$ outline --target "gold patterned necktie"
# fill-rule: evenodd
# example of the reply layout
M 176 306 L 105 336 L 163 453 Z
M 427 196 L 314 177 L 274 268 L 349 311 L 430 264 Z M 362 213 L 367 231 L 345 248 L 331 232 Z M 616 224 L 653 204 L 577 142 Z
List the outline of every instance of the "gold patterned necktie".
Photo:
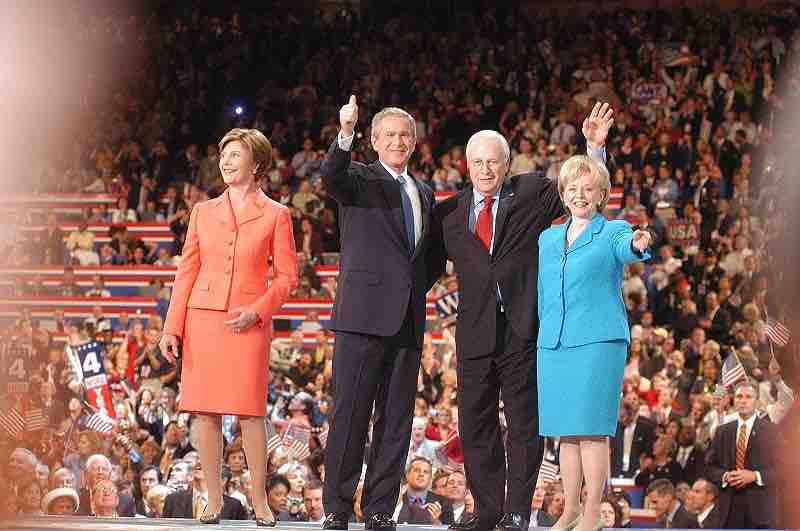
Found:
M 736 469 L 740 470 L 744 468 L 745 458 L 747 443 L 747 428 L 746 424 L 741 424 L 737 440 L 736 449 Z

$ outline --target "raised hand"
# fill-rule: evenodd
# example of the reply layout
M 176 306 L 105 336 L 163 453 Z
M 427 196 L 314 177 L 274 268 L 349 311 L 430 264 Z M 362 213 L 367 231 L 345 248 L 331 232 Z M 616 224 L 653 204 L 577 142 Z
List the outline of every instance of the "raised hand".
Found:
M 604 146 L 607 138 L 609 129 L 613 123 L 613 110 L 608 103 L 602 103 L 598 101 L 593 108 L 589 115 L 584 121 L 582 125 L 582 131 L 588 145 L 593 149 L 599 149 Z
M 341 107 L 339 114 L 341 130 L 343 137 L 348 137 L 353 135 L 354 130 L 358 117 L 358 108 L 355 95 L 351 95 L 348 103 Z
M 649 231 L 643 230 L 635 230 L 633 237 L 632 245 L 640 252 L 644 252 L 650 245 L 652 240 L 652 237 Z

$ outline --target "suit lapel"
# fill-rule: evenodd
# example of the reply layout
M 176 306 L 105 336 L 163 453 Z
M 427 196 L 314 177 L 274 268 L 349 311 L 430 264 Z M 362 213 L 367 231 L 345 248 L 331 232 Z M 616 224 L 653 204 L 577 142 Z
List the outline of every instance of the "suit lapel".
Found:
M 464 222 L 458 224 L 458 227 L 463 229 L 465 233 L 465 241 L 470 242 L 466 244 L 474 246 L 482 252 L 488 254 L 488 251 L 472 230 L 470 230 L 470 217 L 474 208 L 474 189 L 470 188 L 466 193 L 464 193 L 459 201 L 458 218 Z M 477 224 L 477 219 L 475 221 Z
M 567 250 L 568 254 L 573 252 L 591 243 L 596 235 L 600 233 L 605 223 L 605 218 L 600 214 L 595 214 L 589 225 L 573 243 Z M 565 225 L 565 233 L 572 220 Z M 564 240 L 565 244 L 566 246 L 566 240 Z
M 502 188 L 500 194 L 497 215 L 495 222 L 493 255 L 498 255 L 501 246 L 505 225 L 510 211 L 513 207 L 515 196 L 514 189 L 510 183 L 506 183 Z
M 266 198 L 261 191 L 258 191 L 252 195 L 246 200 L 244 209 L 238 221 L 239 226 L 244 224 L 259 218 L 264 214 L 264 207 L 266 202 Z
M 234 231 L 236 230 L 236 224 L 229 196 L 229 189 L 226 189 L 226 191 L 214 200 L 214 214 L 220 225 L 227 230 Z

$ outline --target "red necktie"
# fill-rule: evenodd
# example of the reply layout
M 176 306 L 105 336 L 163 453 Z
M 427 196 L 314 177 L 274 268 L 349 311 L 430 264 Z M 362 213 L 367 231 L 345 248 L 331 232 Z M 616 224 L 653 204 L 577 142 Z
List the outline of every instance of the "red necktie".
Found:
M 492 207 L 495 199 L 492 197 L 484 197 L 484 206 L 478 216 L 475 226 L 475 234 L 484 245 L 487 251 L 491 251 L 491 244 L 493 232 L 493 218 Z

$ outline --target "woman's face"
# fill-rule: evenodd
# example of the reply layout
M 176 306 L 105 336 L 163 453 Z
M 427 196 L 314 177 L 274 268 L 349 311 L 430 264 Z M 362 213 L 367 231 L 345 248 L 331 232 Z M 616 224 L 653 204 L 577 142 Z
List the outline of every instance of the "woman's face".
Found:
M 29 510 L 34 510 L 39 508 L 41 504 L 42 493 L 39 484 L 34 482 L 29 484 L 22 493 L 22 503 L 23 507 Z
M 237 451 L 230 454 L 228 460 L 228 464 L 230 468 L 233 473 L 238 474 L 243 470 L 244 464 L 244 452 Z
M 566 185 L 563 193 L 564 197 L 564 201 L 572 216 L 576 218 L 589 218 L 597 211 L 597 207 L 602 198 L 602 192 L 591 175 L 587 173 L 571 180 Z
M 78 451 L 81 456 L 89 456 L 92 452 L 91 443 L 87 437 L 81 436 L 78 440 Z
M 607 528 L 615 528 L 615 512 L 610 502 L 606 501 L 601 503 L 600 512 L 600 516 L 602 523 L 602 527 Z
M 305 479 L 301 473 L 300 475 L 297 471 L 292 471 L 286 476 L 291 486 L 291 492 L 298 495 L 302 495 L 304 484 L 305 486 Z
M 289 492 L 285 485 L 279 484 L 270 490 L 268 496 L 268 503 L 273 510 L 273 512 L 284 512 L 288 511 L 287 497 Z
M 237 139 L 226 143 L 219 160 L 219 165 L 225 185 L 246 185 L 252 181 L 256 170 L 256 166 L 249 148 Z

